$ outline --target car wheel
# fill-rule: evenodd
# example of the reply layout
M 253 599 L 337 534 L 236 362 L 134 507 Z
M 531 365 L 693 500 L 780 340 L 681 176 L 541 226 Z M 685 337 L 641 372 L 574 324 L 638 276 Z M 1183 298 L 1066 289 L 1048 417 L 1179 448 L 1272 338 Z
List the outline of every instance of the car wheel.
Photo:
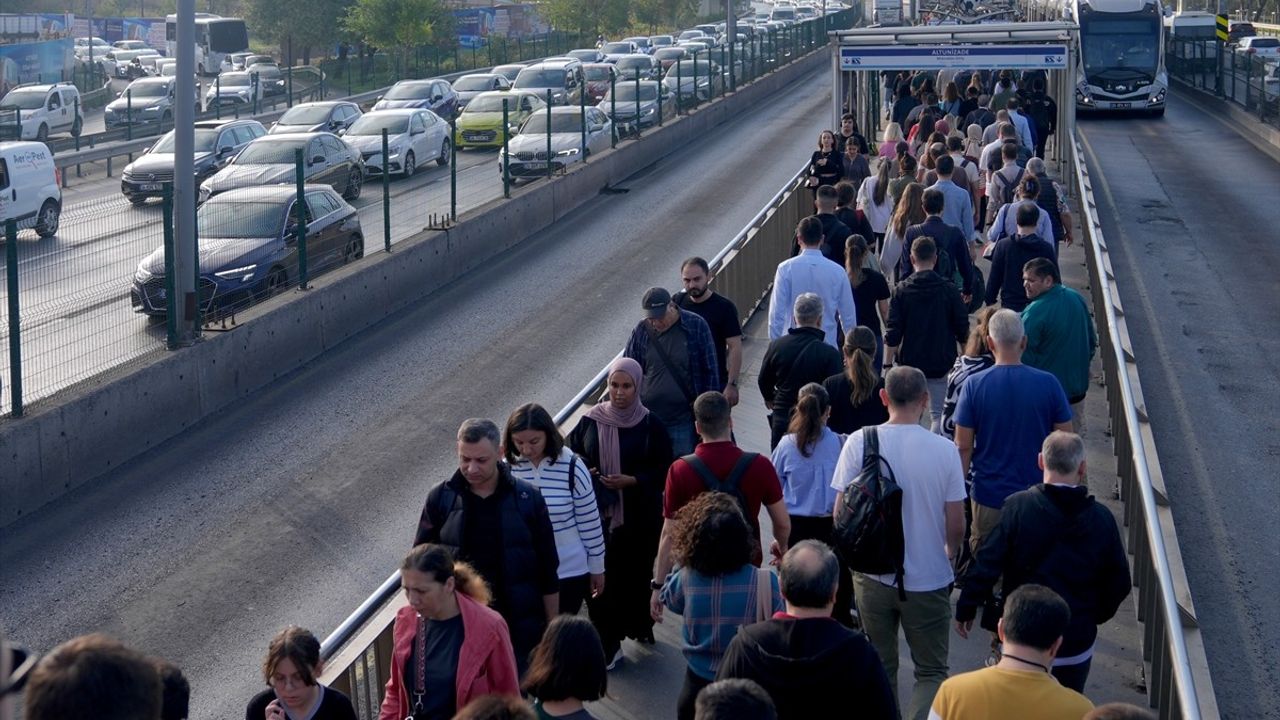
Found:
M 415 157 L 413 152 L 409 151 L 406 155 L 403 166 L 403 177 L 408 178 L 412 177 L 417 170 Z
M 448 165 L 450 161 L 451 141 L 447 138 L 442 141 L 440 154 L 436 161 L 438 166 L 444 167 Z
M 41 124 L 37 131 L 36 137 L 35 139 L 40 142 L 46 142 L 48 137 L 48 128 L 46 124 Z
M 57 233 L 59 227 L 60 209 L 58 202 L 53 199 L 48 199 L 43 204 L 37 216 L 37 221 L 35 225 L 35 229 L 38 235 L 42 238 L 47 238 L 51 237 Z
M 343 263 L 347 264 L 355 260 L 361 259 L 364 255 L 364 251 L 363 238 L 359 235 L 352 235 L 344 249 L 343 256 Z
M 71 129 L 71 133 L 73 137 L 79 137 L 82 132 L 82 118 L 76 118 Z
M 363 181 L 363 173 L 358 169 L 353 169 L 349 175 L 346 189 L 343 195 L 344 199 L 349 201 L 358 199 L 361 193 Z

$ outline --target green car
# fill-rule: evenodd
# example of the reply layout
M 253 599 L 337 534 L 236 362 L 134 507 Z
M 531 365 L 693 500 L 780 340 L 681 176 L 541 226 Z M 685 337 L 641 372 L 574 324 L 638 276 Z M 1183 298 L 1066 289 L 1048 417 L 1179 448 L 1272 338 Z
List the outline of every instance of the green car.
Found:
M 545 106 L 545 102 L 539 99 L 535 93 L 518 91 L 492 91 L 479 94 L 468 103 L 456 120 L 455 146 L 459 148 L 472 147 L 501 147 L 504 142 L 503 113 L 503 101 L 507 99 L 508 111 L 508 123 L 512 135 L 530 114 Z

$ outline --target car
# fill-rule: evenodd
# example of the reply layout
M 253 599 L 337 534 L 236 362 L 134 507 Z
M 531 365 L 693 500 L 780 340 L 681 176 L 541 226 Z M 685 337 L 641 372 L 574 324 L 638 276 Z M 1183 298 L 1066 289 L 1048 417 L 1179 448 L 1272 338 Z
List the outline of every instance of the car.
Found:
M 604 97 L 597 107 L 610 116 L 619 127 L 625 126 L 632 128 L 638 123 L 641 128 L 655 125 L 659 120 L 659 106 L 664 119 L 673 116 L 676 108 L 667 86 L 655 80 L 641 80 L 638 84 L 634 82 L 619 83 L 615 88 L 613 93 Z M 658 92 L 662 92 L 662 103 L 658 101 Z
M 706 36 L 714 38 L 723 28 L 723 24 L 718 24 L 709 23 L 696 25 L 693 29 L 701 30 Z
M 141 74 L 141 65 L 133 63 L 135 59 L 143 55 L 158 55 L 156 50 L 148 48 L 144 50 L 114 50 L 103 58 L 103 69 L 112 77 L 133 79 Z
M 176 61 L 170 61 L 159 66 L 159 77 L 176 77 L 177 69 Z
M 277 64 L 275 59 L 268 55 L 262 54 L 250 54 L 243 56 L 241 62 L 242 66 L 247 70 L 251 66 L 257 64 L 268 64 L 273 65 Z
M 421 80 L 405 80 L 398 82 L 389 89 L 387 93 L 376 101 L 372 109 L 379 110 L 398 108 L 422 108 L 431 110 L 439 116 L 447 120 L 455 117 L 458 111 L 458 95 L 449 81 L 442 79 L 425 79 Z
M 246 67 L 245 71 L 251 75 L 256 74 L 264 95 L 268 97 L 282 95 L 287 92 L 287 82 L 279 66 L 273 63 L 257 63 Z
M 1240 39 L 1237 46 L 1236 51 L 1245 54 L 1269 59 L 1280 58 L 1280 37 L 1262 36 L 1248 36 Z
M 336 135 L 328 132 L 308 132 L 268 135 L 252 140 L 228 163 L 201 184 L 199 194 L 201 202 L 234 188 L 295 182 L 297 151 L 302 151 L 304 181 L 326 184 L 338 191 L 348 200 L 359 198 L 365 175 L 360 153 Z
M 544 60 L 526 67 L 518 76 L 512 88 L 536 92 L 544 100 L 549 96 L 551 105 L 578 105 L 586 78 L 581 61 L 570 58 L 559 60 Z
M 691 52 L 685 48 L 678 46 L 670 47 L 659 47 L 652 56 L 660 64 L 660 70 L 664 71 L 670 67 L 676 62 L 684 59 Z
M 139 40 L 121 40 L 111 43 L 112 47 L 122 50 L 138 50 L 149 49 L 150 47 L 145 41 Z
M 448 166 L 451 154 L 449 124 L 429 110 L 409 108 L 373 111 L 364 115 L 342 134 L 343 139 L 360 153 L 367 175 L 381 175 L 384 170 L 410 178 L 422 163 L 434 161 L 440 166 Z M 388 157 L 384 163 L 382 149 L 382 132 L 385 128 L 388 138 Z
M 608 92 L 612 83 L 618 77 L 614 65 L 607 63 L 584 63 L 582 67 L 586 83 L 586 102 L 593 105 Z
M 131 125 L 168 124 L 172 123 L 175 110 L 176 77 L 146 77 L 135 80 L 111 102 L 104 108 L 104 124 L 107 130 Z M 197 96 L 190 100 L 198 113 L 200 104 Z
M 460 77 L 451 84 L 458 97 L 458 109 L 462 110 L 471 99 L 482 92 L 510 90 L 511 82 L 504 76 L 494 73 L 474 73 Z
M 585 107 L 585 117 L 582 109 L 576 106 L 549 107 L 535 112 L 524 122 L 519 131 L 509 142 L 506 154 L 510 175 L 515 178 L 548 175 L 562 170 L 583 159 L 582 134 L 585 120 L 586 138 L 586 154 L 598 153 L 610 147 L 612 140 L 612 123 L 606 114 L 595 106 Z M 498 165 L 499 174 L 503 172 L 504 156 L 500 151 Z M 551 156 L 547 157 L 548 143 L 550 142 Z
M 1240 21 L 1231 22 L 1228 32 L 1227 44 L 1232 45 L 1237 44 L 1242 38 L 1247 37 L 1256 36 L 1257 32 L 1255 27 L 1252 23 Z
M 225 55 L 222 62 L 221 69 L 224 71 L 245 70 L 245 66 L 244 59 L 255 54 L 248 52 L 237 52 Z
M 457 148 L 474 147 L 501 147 L 509 134 L 518 127 L 533 113 L 545 107 L 545 100 L 533 91 L 512 90 L 508 92 L 489 92 L 480 94 L 473 99 L 457 118 L 454 143 Z M 507 102 L 507 128 L 503 127 L 503 100 Z
M 299 277 L 299 255 L 297 241 L 298 193 L 295 185 L 233 189 L 201 204 L 196 212 L 196 229 L 200 245 L 199 298 L 204 314 L 221 314 L 231 312 L 281 292 Z M 303 190 L 309 276 L 363 257 L 364 240 L 358 212 L 326 185 L 308 184 Z M 139 263 L 131 283 L 130 298 L 134 312 L 160 318 L 167 314 L 164 247 L 156 248 Z
M 362 114 L 357 104 L 347 101 L 320 101 L 296 105 L 284 113 L 270 128 L 269 134 L 320 132 L 336 132 L 350 126 Z
M 798 19 L 797 9 L 795 7 L 775 5 L 771 11 L 769 19 L 773 21 L 781 22 L 789 26 L 795 23 Z
M 675 38 L 671 35 L 653 35 L 649 39 L 651 46 L 651 54 L 662 48 L 673 46 L 675 43 Z
M 158 76 L 159 74 L 156 68 L 156 63 L 164 58 L 158 53 L 153 54 L 148 54 L 140 55 L 133 60 L 133 63 L 138 66 L 139 71 L 135 71 L 135 75 L 139 77 L 144 76 Z
M 653 57 L 645 54 L 633 54 L 624 56 L 618 59 L 614 66 L 617 70 L 617 74 L 620 82 L 624 80 L 633 80 L 638 74 L 641 79 L 658 79 L 660 75 L 660 62 Z
M 796 9 L 796 16 L 798 21 L 812 20 L 820 16 L 820 12 L 813 8 L 806 6 L 801 6 Z
M 702 58 L 682 60 L 667 70 L 662 81 L 672 93 L 678 93 L 682 100 L 689 99 L 706 100 L 722 91 L 723 83 L 723 74 L 718 64 Z
M 634 54 L 640 52 L 639 48 L 634 42 L 628 41 L 606 42 L 600 49 L 605 55 L 604 62 L 611 63 L 616 62 L 617 59 L 625 55 Z
M 652 52 L 653 47 L 649 37 L 645 36 L 624 37 L 624 41 L 633 43 L 637 48 L 638 52 L 648 54 Z
M 693 29 L 684 31 L 677 37 L 677 42 L 683 41 L 700 39 L 706 35 L 702 30 Z
M 65 133 L 79 137 L 83 127 L 83 116 L 79 101 L 80 93 L 74 84 L 67 83 L 25 85 L 16 87 L 0 98 L 0 106 L 17 108 L 16 118 L 12 112 L 3 113 L 0 118 L 7 123 L 0 127 L 0 138 L 4 139 L 45 141 L 51 135 Z M 16 120 L 19 127 L 15 127 L 11 120 Z
M 59 171 L 55 168 L 53 154 L 43 142 L 26 141 L 0 142 L 0 227 L 10 220 L 16 221 L 19 229 L 32 228 L 42 238 L 53 237 L 58 231 L 62 198 L 61 196 Z
M 224 166 L 247 144 L 267 134 L 262 124 L 254 119 L 238 119 L 198 121 L 194 123 L 194 173 L 197 186 Z M 136 206 L 144 204 L 148 198 L 161 197 L 172 187 L 175 163 L 174 148 L 174 132 L 170 131 L 159 139 L 139 157 L 126 166 L 121 177 L 121 192 L 129 202 Z
M 98 37 L 91 37 L 89 38 L 75 38 L 74 43 L 73 52 L 75 57 L 83 62 L 87 62 L 91 53 L 96 61 L 101 59 L 104 55 L 112 49 L 112 46 L 104 40 Z
M 151 75 L 159 77 L 172 76 L 176 76 L 176 59 L 163 57 L 157 59 L 153 65 Z M 165 69 L 171 66 L 173 69 L 166 73 Z
M 683 48 L 688 52 L 690 56 L 705 57 L 711 47 L 705 42 L 700 40 L 698 41 L 682 41 L 678 46 Z
M 520 71 L 524 69 L 525 64 L 505 64 L 493 67 L 491 72 L 495 74 L 501 75 L 511 82 L 514 82 Z
M 250 73 L 243 71 L 224 71 L 217 77 L 215 82 L 208 85 L 205 97 L 205 107 L 212 109 L 215 105 L 224 106 L 245 106 L 252 105 L 255 100 L 261 101 L 264 96 L 264 88 L 259 84 L 255 85 L 254 78 Z
M 605 53 L 596 48 L 583 48 L 569 51 L 566 56 L 580 61 L 583 63 L 597 63 L 605 61 Z

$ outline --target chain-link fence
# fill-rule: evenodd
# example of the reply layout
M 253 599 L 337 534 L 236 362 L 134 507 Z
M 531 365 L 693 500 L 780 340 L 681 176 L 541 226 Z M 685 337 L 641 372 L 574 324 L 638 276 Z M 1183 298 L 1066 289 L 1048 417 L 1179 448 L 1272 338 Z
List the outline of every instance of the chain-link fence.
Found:
M 201 170 L 196 225 L 195 307 L 179 306 L 173 263 L 172 167 L 127 170 L 128 185 L 109 178 L 82 182 L 53 203 L 54 215 L 40 215 L 4 228 L 4 289 L 8 320 L 0 334 L 5 386 L 0 412 L 20 414 L 23 407 L 120 366 L 179 345 L 179 337 L 234 331 L 247 310 L 276 295 L 304 288 L 325 273 L 375 252 L 395 252 L 395 245 L 426 230 L 447 228 L 459 215 L 511 195 L 514 186 L 560 174 L 598 154 L 701 107 L 826 43 L 823 27 L 814 22 L 751 37 L 750 41 L 690 52 L 663 71 L 656 67 L 612 73 L 602 97 L 582 83 L 561 100 L 548 93 L 517 91 L 487 94 L 498 101 L 487 107 L 475 101 L 457 117 L 445 119 L 425 110 L 407 109 L 364 115 L 339 136 L 325 132 L 263 136 L 221 159 L 220 147 L 209 147 L 221 168 Z M 847 12 L 827 19 L 826 27 L 845 27 L 852 19 Z M 159 147 L 141 158 L 164 156 Z
M 1228 46 L 1214 39 L 1180 38 L 1170 37 L 1166 49 L 1166 66 L 1171 76 L 1195 88 L 1209 92 L 1238 104 L 1272 125 L 1280 126 L 1280 58 L 1245 52 L 1233 46 Z

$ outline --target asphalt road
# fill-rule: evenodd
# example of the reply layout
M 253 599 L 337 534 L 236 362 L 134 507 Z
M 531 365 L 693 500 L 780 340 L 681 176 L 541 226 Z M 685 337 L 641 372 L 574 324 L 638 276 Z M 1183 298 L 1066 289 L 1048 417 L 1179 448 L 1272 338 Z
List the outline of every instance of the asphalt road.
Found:
M 1164 120 L 1107 118 L 1080 122 L 1102 220 L 1122 296 L 1191 589 L 1202 629 L 1222 717 L 1280 719 L 1280 681 L 1275 672 L 1280 636 L 1280 520 L 1276 511 L 1280 490 L 1280 442 L 1274 421 L 1280 378 L 1280 295 L 1276 291 L 1275 267 L 1280 266 L 1280 163 L 1243 139 L 1226 124 L 1174 94 Z
M 0 602 L 4 632 L 40 651 L 83 631 L 102 630 L 178 663 L 193 680 L 192 718 L 234 718 L 262 682 L 257 669 L 270 636 L 288 622 L 307 626 L 322 636 L 331 630 L 386 576 L 409 545 L 425 493 L 453 470 L 453 436 L 460 419 L 477 414 L 503 420 L 513 408 L 529 400 L 557 409 L 621 348 L 639 315 L 638 298 L 652 284 L 677 285 L 679 261 L 695 252 L 709 257 L 733 236 L 807 158 L 828 114 L 827 72 L 821 70 L 715 132 L 706 142 L 666 159 L 622 184 L 620 193 L 600 195 L 569 217 L 483 269 L 468 275 L 247 401 L 0 532 Z

